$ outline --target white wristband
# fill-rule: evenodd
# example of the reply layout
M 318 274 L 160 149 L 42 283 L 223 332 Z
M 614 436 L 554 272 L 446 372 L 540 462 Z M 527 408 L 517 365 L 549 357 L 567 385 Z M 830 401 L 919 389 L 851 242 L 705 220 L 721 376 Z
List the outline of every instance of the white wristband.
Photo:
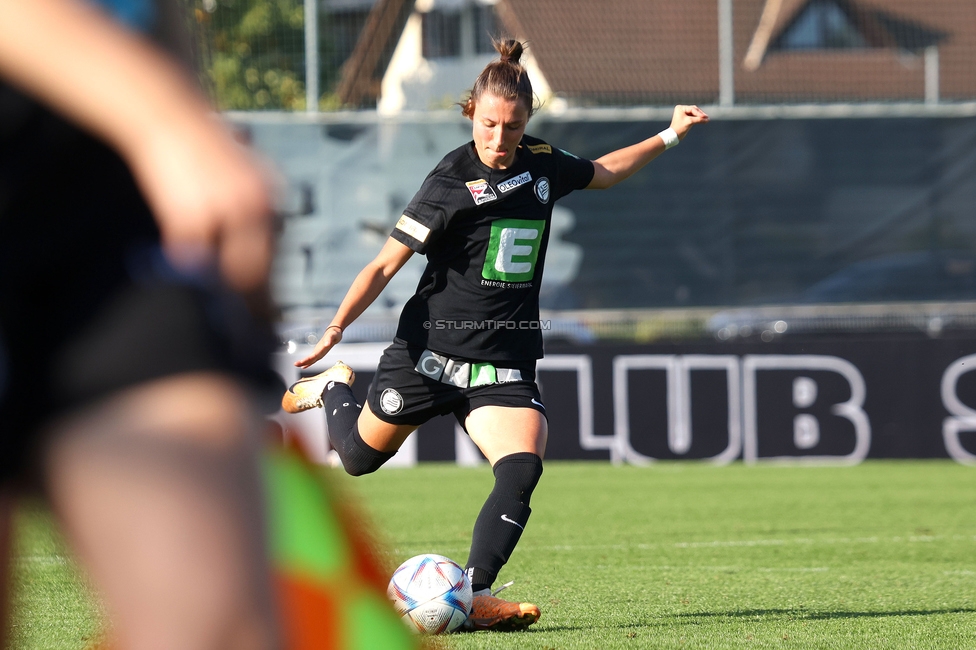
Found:
M 680 141 L 674 129 L 669 127 L 657 134 L 664 142 L 666 150 L 678 145 Z

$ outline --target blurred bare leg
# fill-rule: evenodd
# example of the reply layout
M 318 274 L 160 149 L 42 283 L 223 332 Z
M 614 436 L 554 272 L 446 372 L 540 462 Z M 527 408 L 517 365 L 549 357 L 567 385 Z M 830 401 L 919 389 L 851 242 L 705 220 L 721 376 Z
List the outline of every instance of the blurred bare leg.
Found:
M 8 637 L 11 608 L 10 602 L 11 554 L 13 543 L 13 514 L 16 501 L 13 492 L 9 487 L 0 488 L 0 647 L 6 647 L 6 641 Z
M 112 646 L 128 649 L 241 650 L 279 648 L 277 620 L 265 543 L 262 491 L 256 462 L 260 420 L 252 416 L 247 399 L 234 383 L 218 375 L 196 374 L 161 380 L 128 391 L 59 423 L 46 454 L 45 472 L 47 493 L 68 539 L 104 601 L 111 624 Z

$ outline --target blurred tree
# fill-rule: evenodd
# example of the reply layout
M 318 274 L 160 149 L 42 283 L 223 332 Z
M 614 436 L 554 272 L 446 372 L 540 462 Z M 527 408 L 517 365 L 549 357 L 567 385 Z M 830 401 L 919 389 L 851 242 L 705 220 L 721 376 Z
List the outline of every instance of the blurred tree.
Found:
M 185 0 L 197 30 L 205 83 L 209 88 L 220 110 L 304 110 L 306 105 L 305 89 L 304 12 L 302 0 Z

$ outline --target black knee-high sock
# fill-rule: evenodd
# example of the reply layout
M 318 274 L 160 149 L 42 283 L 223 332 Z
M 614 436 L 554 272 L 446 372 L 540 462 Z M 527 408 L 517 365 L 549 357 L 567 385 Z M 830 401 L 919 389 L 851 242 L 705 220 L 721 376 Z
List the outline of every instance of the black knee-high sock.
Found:
M 378 451 L 369 446 L 361 437 L 358 430 L 358 420 L 362 407 L 357 403 L 350 386 L 337 382 L 329 382 L 323 398 L 329 432 L 330 442 L 338 454 L 344 468 L 350 475 L 357 476 L 374 472 L 396 454 Z
M 542 474 L 542 460 L 538 455 L 531 453 L 517 453 L 503 457 L 494 466 L 495 484 L 475 523 L 471 547 L 466 569 L 474 591 L 489 588 L 517 545 L 531 512 L 529 505 L 531 495 Z

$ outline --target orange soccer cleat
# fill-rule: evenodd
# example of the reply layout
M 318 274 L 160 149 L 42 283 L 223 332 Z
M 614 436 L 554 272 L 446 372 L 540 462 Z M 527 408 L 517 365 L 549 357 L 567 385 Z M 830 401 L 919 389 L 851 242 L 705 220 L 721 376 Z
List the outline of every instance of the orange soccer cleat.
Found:
M 509 585 L 506 585 L 492 593 L 488 593 L 486 589 L 473 597 L 471 612 L 462 629 L 470 631 L 483 630 L 511 631 L 524 629 L 536 622 L 541 617 L 541 611 L 536 604 L 512 602 L 498 598 L 494 595 Z
M 324 405 L 322 396 L 329 382 L 343 383 L 351 386 L 355 379 L 355 373 L 350 367 L 341 361 L 337 363 L 325 371 L 315 376 L 303 378 L 289 387 L 282 399 L 282 408 L 289 413 L 297 413 L 314 408 L 320 408 Z

